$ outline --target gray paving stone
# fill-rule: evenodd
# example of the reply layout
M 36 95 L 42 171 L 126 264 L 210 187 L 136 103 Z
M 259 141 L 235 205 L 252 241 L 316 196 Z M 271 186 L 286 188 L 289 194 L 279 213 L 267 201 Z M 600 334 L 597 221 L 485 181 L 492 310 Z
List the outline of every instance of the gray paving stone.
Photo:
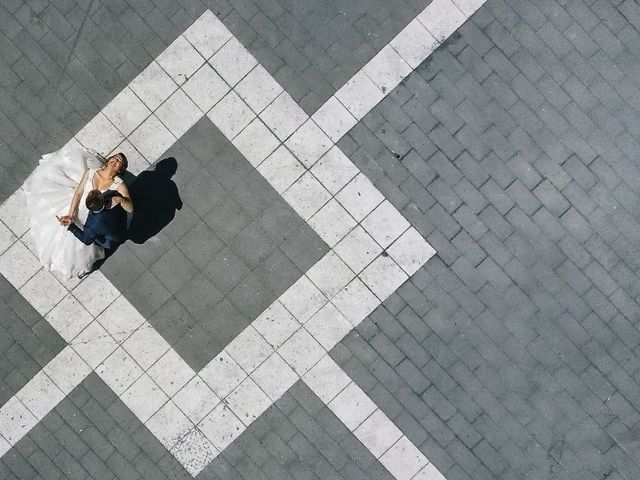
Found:
M 250 271 L 238 257 L 226 246 L 222 251 L 215 255 L 213 259 L 204 267 L 203 272 L 207 277 L 216 287 L 221 293 L 226 294 L 236 286 L 242 279 L 248 275 Z
M 251 273 L 240 282 L 228 295 L 228 299 L 234 306 L 247 320 L 254 319 L 271 304 L 271 300 L 274 296 L 270 289 L 259 280 L 255 273 Z
M 169 343 L 175 343 L 178 339 L 182 338 L 191 327 L 195 325 L 196 321 L 188 311 L 175 299 L 170 299 L 162 310 L 158 311 L 149 318 L 150 323 L 163 334 Z
M 227 198 L 220 203 L 210 212 L 204 218 L 205 222 L 225 241 L 230 242 L 250 223 L 251 217 L 243 211 L 243 210 L 232 198 Z
M 202 321 L 210 310 L 222 299 L 222 296 L 208 280 L 202 274 L 197 273 L 186 283 L 180 291 L 176 292 L 175 298 L 198 320 Z
M 193 276 L 196 272 L 196 268 L 187 257 L 183 254 L 175 247 L 174 247 L 165 254 L 152 266 L 150 270 L 169 292 L 175 293 L 183 287 Z
M 170 298 L 171 294 L 154 275 L 147 271 L 132 285 L 125 295 L 135 306 L 138 311 L 146 317 L 150 317 L 161 306 Z
M 519 124 L 514 134 L 509 136 L 510 140 L 516 142 L 519 148 L 526 148 L 526 161 L 513 160 L 510 147 L 503 142 L 498 130 L 511 134 L 513 128 L 505 116 L 517 104 L 508 100 L 509 90 L 505 84 L 489 93 L 502 103 L 504 110 L 493 108 L 485 109 L 483 113 L 488 119 L 497 114 L 498 128 L 481 139 L 498 153 L 473 164 L 473 156 L 462 155 L 456 164 L 469 181 L 485 195 L 489 194 L 488 185 L 499 189 L 494 201 L 500 201 L 508 192 L 514 201 L 503 206 L 499 203 L 480 209 L 474 217 L 474 205 L 480 201 L 467 184 L 457 185 L 458 181 L 442 176 L 442 172 L 428 173 L 425 169 L 434 151 L 423 157 L 418 148 L 439 133 L 437 126 L 432 124 L 425 130 L 419 142 L 409 140 L 412 150 L 404 157 L 411 176 L 403 181 L 403 191 L 410 201 L 424 208 L 426 195 L 436 193 L 435 198 L 441 197 L 442 181 L 459 193 L 462 203 L 448 218 L 458 220 L 466 236 L 437 236 L 438 231 L 427 230 L 423 232 L 445 260 L 445 265 L 452 264 L 453 271 L 464 280 L 473 282 L 473 270 L 483 260 L 486 277 L 498 290 L 479 283 L 471 283 L 482 302 L 491 308 L 482 316 L 471 317 L 471 323 L 462 323 L 454 329 L 461 332 L 470 331 L 475 321 L 480 321 L 484 330 L 491 328 L 492 336 L 502 344 L 509 334 L 501 325 L 509 310 L 504 309 L 508 303 L 515 305 L 527 299 L 531 306 L 526 309 L 533 314 L 538 307 L 549 314 L 542 323 L 542 317 L 533 322 L 534 327 L 545 334 L 546 342 L 536 341 L 530 345 L 539 360 L 546 362 L 544 368 L 553 369 L 563 362 L 580 372 L 591 362 L 595 362 L 618 382 L 626 373 L 626 369 L 635 370 L 629 363 L 634 358 L 627 355 L 627 361 L 620 361 L 628 347 L 613 340 L 617 335 L 610 332 L 605 335 L 601 318 L 608 323 L 616 311 L 625 313 L 615 318 L 634 318 L 635 300 L 625 292 L 630 288 L 630 272 L 636 268 L 625 267 L 617 250 L 621 245 L 620 236 L 615 226 L 606 228 L 595 204 L 604 205 L 606 190 L 610 200 L 616 186 L 620 185 L 620 173 L 613 173 L 626 163 L 615 163 L 621 154 L 612 155 L 618 145 L 629 155 L 632 150 L 629 136 L 610 142 L 601 137 L 591 142 L 601 154 L 607 153 L 606 159 L 580 147 L 580 138 L 592 137 L 598 129 L 616 128 L 614 136 L 618 136 L 627 127 L 607 121 L 604 108 L 600 102 L 605 94 L 603 79 L 598 79 L 579 62 L 588 62 L 583 56 L 591 57 L 595 52 L 594 41 L 607 42 L 601 32 L 590 35 L 601 24 L 597 17 L 607 17 L 611 26 L 618 22 L 615 32 L 625 27 L 615 8 L 605 2 L 589 5 L 582 2 L 574 2 L 561 6 L 555 3 L 551 9 L 521 2 L 505 2 L 490 1 L 473 19 L 492 35 L 485 37 L 467 24 L 462 30 L 463 38 L 473 38 L 478 41 L 467 41 L 479 51 L 489 65 L 497 70 L 492 77 L 483 67 L 482 74 L 477 68 L 477 59 L 471 63 L 463 45 L 458 44 L 451 48 L 469 75 L 496 80 L 498 74 L 534 108 L 541 104 L 541 95 L 545 96 L 550 104 L 561 110 L 566 119 L 576 125 L 577 130 L 567 130 L 566 122 L 552 109 L 539 115 L 538 120 L 531 122 L 530 111 L 520 109 L 523 114 L 517 114 L 512 117 Z M 530 471 L 549 472 L 550 478 L 561 478 L 565 475 L 585 475 L 589 478 L 595 478 L 601 470 L 599 461 L 593 461 L 593 452 L 585 449 L 576 438 L 571 451 L 574 457 L 552 454 L 552 462 L 542 461 L 542 457 L 525 455 L 529 459 L 523 462 L 513 456 L 520 447 L 506 448 L 504 440 L 496 442 L 493 448 L 486 448 L 484 443 L 472 451 L 459 448 L 465 441 L 456 441 L 454 450 L 456 462 L 442 465 L 456 465 L 448 471 L 448 477 L 465 479 L 467 475 L 476 478 L 525 478 Z M 480 116 L 466 115 L 479 105 L 487 104 L 477 87 L 467 82 L 457 84 L 472 102 L 477 99 L 478 103 L 474 105 L 449 91 L 439 90 L 442 100 L 461 114 L 464 122 L 463 129 L 470 123 L 471 130 L 486 131 Z M 461 308 L 465 301 L 456 294 L 456 288 L 452 285 L 440 291 L 426 281 L 421 283 L 425 295 L 449 313 L 457 307 L 445 306 L 443 302 L 458 302 Z M 379 398 L 381 404 L 396 416 L 398 409 L 381 394 L 378 398 L 375 393 L 385 391 L 371 385 L 371 378 L 350 362 L 346 358 L 338 362 L 369 390 L 375 401 Z M 510 36 L 506 41 L 511 42 L 514 38 L 532 52 L 532 56 L 517 50 L 516 46 L 506 46 L 507 55 L 491 49 L 491 37 L 499 43 L 505 42 L 504 32 L 498 24 L 492 25 L 492 16 L 482 12 L 488 9 L 501 14 L 495 17 L 509 27 Z M 636 203 L 634 191 L 623 184 L 617 189 L 617 208 L 624 208 L 616 214 L 610 202 L 608 212 L 617 218 Z M 516 411 L 522 403 L 518 398 L 526 393 L 514 393 L 505 397 L 506 393 L 494 379 L 490 380 L 490 389 L 496 389 L 496 398 L 504 398 L 504 402 Z M 500 426 L 491 427 L 495 435 L 483 428 L 482 437 L 496 438 L 500 430 L 505 428 L 511 438 L 517 438 L 519 446 L 527 434 L 507 426 L 508 422 L 501 421 Z M 569 69 L 564 68 L 550 50 L 535 45 L 542 43 L 541 39 L 531 41 L 533 32 L 541 29 L 549 45 L 559 55 L 567 55 Z M 461 350 L 457 345 L 453 355 L 460 355 L 463 361 L 477 368 L 486 361 L 467 347 Z M 413 75 L 423 74 L 427 81 L 444 74 L 453 75 L 453 70 L 442 67 L 435 62 Z M 375 313 L 371 316 L 377 320 L 367 327 L 369 341 L 378 338 L 372 328 L 384 329 L 385 321 L 394 322 L 393 318 Z M 431 319 L 426 325 L 438 326 L 437 330 L 449 343 L 454 337 L 451 323 L 445 330 L 436 318 L 431 318 L 431 311 L 427 312 L 423 320 Z M 427 218 L 436 223 L 439 229 L 445 228 L 446 211 L 429 208 Z M 461 377 L 453 372 L 453 378 L 465 388 L 471 388 L 470 380 L 477 374 L 486 382 L 492 377 L 483 376 L 479 371 L 474 374 L 468 373 Z M 390 128 L 395 128 L 404 135 L 415 131 L 415 127 L 406 124 L 406 119 L 399 119 L 397 125 L 390 121 Z M 615 414 L 631 419 L 633 406 L 618 401 Z M 589 335 L 597 335 L 598 341 L 590 344 L 588 360 L 573 345 L 584 346 Z M 594 415 L 600 423 L 603 417 L 595 413 L 598 409 L 585 401 L 574 413 L 585 416 L 579 408 L 587 408 L 588 415 Z M 473 348 L 479 348 L 488 360 L 488 347 L 475 335 L 470 336 L 475 339 Z M 594 81 L 600 82 L 597 100 L 584 87 Z M 402 354 L 420 358 L 416 345 L 402 348 Z M 469 264 L 467 257 L 452 256 L 449 241 L 464 255 L 478 260 Z M 441 128 L 458 129 L 459 125 L 441 116 Z M 546 413 L 559 407 L 553 403 L 539 397 Z M 402 385 L 385 377 L 387 385 L 394 391 L 401 391 Z M 587 383 L 594 387 L 606 377 L 592 375 Z M 586 468 L 575 461 L 580 455 L 590 456 Z M 635 94 L 627 82 L 621 95 L 625 98 Z M 530 128 L 539 128 L 541 122 L 550 129 L 537 134 L 530 132 Z M 534 358 L 534 363 L 518 362 L 519 368 L 536 368 L 537 362 Z M 467 456 L 487 456 L 479 462 L 473 460 L 468 463 L 462 459 Z M 456 135 L 456 139 L 466 146 L 473 137 Z M 516 293 L 511 286 L 513 281 L 526 288 L 510 299 Z M 622 222 L 617 222 L 617 228 L 623 226 L 626 234 L 633 236 L 633 230 Z M 507 303 L 498 300 L 499 288 L 507 293 Z M 518 357 L 517 349 L 512 351 L 508 343 L 503 347 L 511 356 Z M 412 177 L 421 182 L 426 191 L 411 185 Z M 602 350 L 606 346 L 616 357 L 602 357 Z M 633 461 L 621 460 L 618 464 L 624 464 L 628 475 Z M 415 80 L 410 77 L 406 81 L 406 85 L 419 85 L 423 80 Z M 619 54 L 613 41 L 607 45 L 610 53 Z M 362 146 L 366 151 L 376 142 L 369 138 Z M 432 271 L 435 264 L 432 259 L 421 271 Z M 605 298 L 616 293 L 617 306 Z M 515 75 L 510 62 L 527 77 Z M 558 149 L 556 135 L 562 135 L 563 147 Z M 489 89 L 493 84 L 485 80 L 479 87 Z M 458 396 L 454 404 L 462 408 L 463 400 Z M 374 344 L 374 350 L 386 351 L 386 347 Z M 619 287 L 618 278 L 626 278 L 624 287 Z M 492 263 L 482 257 L 480 252 L 487 252 Z M 440 148 L 449 148 L 441 141 L 434 144 Z M 506 267 L 507 276 L 498 269 L 501 264 Z M 590 197 L 593 192 L 598 194 L 596 204 Z M 418 117 L 408 112 L 411 119 L 419 122 Z M 563 425 L 555 425 L 556 431 L 563 431 Z M 548 289 L 549 293 L 534 291 L 540 288 Z M 507 13 L 512 6 L 518 15 Z M 527 276 L 534 276 L 537 280 L 533 284 Z M 483 401 L 480 408 L 488 408 L 489 404 Z M 542 162 L 538 161 L 542 153 L 547 155 Z M 615 269 L 616 274 L 612 275 L 605 269 Z M 582 28 L 573 23 L 573 17 L 580 23 Z M 554 352 L 563 355 L 564 361 L 560 360 Z M 408 215 L 412 222 L 420 217 Z M 379 145 L 372 151 L 379 155 Z M 373 119 L 377 108 L 368 116 Z M 635 384 L 632 380 L 628 385 L 635 389 Z M 564 287 L 566 280 L 573 288 Z M 359 142 L 358 136 L 351 136 L 354 141 Z M 411 102 L 411 98 L 404 98 L 403 102 Z M 410 403 L 403 403 L 404 408 L 409 408 Z M 426 377 L 433 380 L 433 372 Z M 598 287 L 593 287 L 593 281 L 597 281 Z M 588 315 L 589 310 L 594 310 L 595 314 Z M 580 54 L 574 53 L 573 48 L 577 48 Z M 590 247 L 586 251 L 580 244 Z M 571 46 L 567 38 L 576 44 Z M 477 417 L 478 409 L 472 410 Z M 605 76 L 609 81 L 615 77 Z M 439 180 L 433 181 L 438 173 Z M 514 176 L 519 178 L 513 184 Z M 416 195 L 423 195 L 418 201 Z M 459 105 L 469 105 L 466 109 Z M 564 151 L 569 147 L 569 155 Z M 515 203 L 517 210 L 512 211 Z M 514 233 L 513 227 L 520 233 Z M 491 233 L 485 233 L 489 227 Z M 541 254 L 542 264 L 538 259 Z M 562 388 L 562 384 L 554 388 Z
M 176 258 L 172 260 L 175 263 L 181 263 L 184 270 L 185 265 L 196 266 L 204 265 L 209 261 L 224 248 L 224 244 L 208 226 L 203 222 L 197 224 L 190 230 L 177 242 L 177 246 L 187 257 L 175 255 L 179 260 Z M 175 250 L 170 250 L 165 256 L 169 255 Z

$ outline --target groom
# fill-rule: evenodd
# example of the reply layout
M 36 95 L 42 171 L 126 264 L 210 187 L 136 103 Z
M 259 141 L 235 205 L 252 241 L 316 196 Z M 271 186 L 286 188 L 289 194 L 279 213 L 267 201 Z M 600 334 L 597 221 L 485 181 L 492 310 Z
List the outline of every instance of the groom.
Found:
M 86 199 L 86 205 L 89 211 L 83 230 L 79 227 L 67 216 L 58 218 L 61 224 L 68 225 L 68 229 L 81 241 L 87 245 L 96 244 L 103 247 L 105 251 L 105 259 L 112 255 L 115 251 L 127 238 L 127 216 L 120 203 L 124 198 L 120 193 L 114 190 L 108 190 L 103 193 L 97 189 L 89 192 Z M 96 270 L 103 263 L 104 259 L 94 263 L 91 271 Z

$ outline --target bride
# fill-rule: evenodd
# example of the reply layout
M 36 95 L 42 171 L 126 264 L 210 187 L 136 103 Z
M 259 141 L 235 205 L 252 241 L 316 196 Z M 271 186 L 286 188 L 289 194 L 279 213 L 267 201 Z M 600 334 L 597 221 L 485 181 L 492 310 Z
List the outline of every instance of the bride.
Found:
M 59 273 L 67 280 L 75 276 L 82 276 L 89 272 L 93 264 L 105 256 L 104 248 L 97 245 L 84 245 L 66 227 L 72 222 L 82 228 L 89 212 L 84 201 L 89 191 L 96 189 L 103 191 L 116 189 L 124 198 L 117 200 L 126 211 L 131 213 L 133 209 L 128 190 L 120 175 L 127 169 L 127 159 L 123 153 L 118 153 L 105 160 L 98 154 L 82 148 L 70 147 L 43 156 L 38 166 L 27 180 L 23 188 L 27 195 L 27 209 L 30 222 L 30 230 L 34 247 L 41 263 L 48 270 Z

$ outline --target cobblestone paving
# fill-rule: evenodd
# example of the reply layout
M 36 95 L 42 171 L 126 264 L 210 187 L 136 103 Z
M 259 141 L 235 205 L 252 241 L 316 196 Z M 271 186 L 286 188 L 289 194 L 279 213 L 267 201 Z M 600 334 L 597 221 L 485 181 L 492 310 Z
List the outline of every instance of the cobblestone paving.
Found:
M 638 478 L 640 471 L 636 448 L 640 393 L 638 277 L 639 214 L 638 207 L 638 86 L 640 8 L 636 2 L 489 1 L 451 38 L 343 139 L 340 145 L 439 253 L 331 354 L 356 381 L 451 480 L 471 478 Z
M 640 107 L 640 6 L 634 0 L 489 0 L 467 23 L 350 132 L 338 145 L 439 253 L 330 353 L 333 358 L 448 479 L 639 479 L 638 435 L 640 396 L 638 349 L 639 239 L 637 143 Z M 41 154 L 63 145 L 205 9 L 210 7 L 308 113 L 312 113 L 423 8 L 427 1 L 315 2 L 312 8 L 299 1 L 160 2 L 60 1 L 51 2 L 2 1 L 0 11 L 0 200 L 10 196 L 32 170 Z M 256 315 L 248 310 L 220 336 L 205 316 L 207 305 L 178 294 L 194 278 L 233 301 L 232 286 L 215 284 L 223 277 L 207 275 L 213 261 L 236 240 L 213 227 L 188 186 L 198 159 L 196 142 L 211 141 L 243 165 L 223 139 L 203 138 L 199 129 L 216 130 L 205 118 L 169 153 L 181 162 L 175 179 L 186 205 L 155 246 L 127 244 L 105 265 L 104 272 L 197 371 Z M 186 471 L 93 373 L 0 460 L 0 478 L 191 478 Z M 392 478 L 380 464 L 304 384 L 299 382 L 207 467 L 197 478 Z M 66 344 L 6 281 L 0 287 L 0 406 L 6 401 Z M 276 296 L 306 268 L 305 261 L 266 232 L 269 255 L 250 260 L 246 270 L 272 267 L 283 276 L 279 284 L 260 285 Z M 211 235 L 210 228 L 221 241 L 202 249 L 202 239 Z

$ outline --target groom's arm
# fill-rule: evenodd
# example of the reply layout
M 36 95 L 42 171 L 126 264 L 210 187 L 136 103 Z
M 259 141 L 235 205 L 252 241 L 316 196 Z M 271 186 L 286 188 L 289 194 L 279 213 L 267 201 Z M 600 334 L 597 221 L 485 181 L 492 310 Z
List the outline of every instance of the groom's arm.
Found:
M 86 245 L 90 245 L 94 243 L 98 237 L 98 236 L 93 230 L 86 228 L 84 230 L 79 227 L 74 223 L 72 223 L 68 226 L 68 230 L 72 232 L 78 239 Z

